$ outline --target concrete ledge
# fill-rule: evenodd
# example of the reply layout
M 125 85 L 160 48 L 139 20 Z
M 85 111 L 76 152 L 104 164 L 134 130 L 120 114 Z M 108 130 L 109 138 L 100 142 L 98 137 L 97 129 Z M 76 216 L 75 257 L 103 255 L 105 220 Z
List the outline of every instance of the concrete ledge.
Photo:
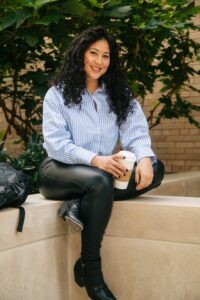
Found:
M 181 196 L 188 197 L 186 196 L 193 197 L 200 197 L 200 171 L 194 171 L 192 172 L 187 172 L 172 174 L 166 174 L 162 183 L 159 187 L 147 193 L 147 195 L 164 195 Z
M 195 300 L 199 298 L 200 292 L 199 280 L 200 276 L 200 198 L 194 197 L 176 197 L 147 195 L 139 197 L 134 200 L 115 202 L 111 218 L 107 228 L 102 247 L 103 267 L 105 278 L 118 300 Z M 6 209 L 0 211 L 0 241 L 0 269 L 6 272 L 0 272 L 0 299 L 5 300 L 35 300 L 88 300 L 85 290 L 75 285 L 73 275 L 74 262 L 80 256 L 80 234 L 75 231 L 57 216 L 57 211 L 60 205 L 60 201 L 47 201 L 40 194 L 29 196 L 25 204 L 26 212 L 26 219 L 23 233 L 15 233 L 18 219 L 18 209 Z
M 58 201 L 51 201 L 45 200 L 43 196 L 39 194 L 29 196 L 24 205 L 26 213 L 25 221 L 24 226 L 23 233 L 17 233 L 16 230 L 18 222 L 19 210 L 11 208 L 0 210 L 0 251 L 20 246 L 21 245 L 53 237 L 59 235 L 67 234 L 68 230 L 68 226 L 63 226 L 64 221 L 57 217 L 57 211 L 62 202 Z
M 65 222 L 60 219 L 57 215 L 57 211 L 61 203 L 58 201 L 47 201 L 40 194 L 29 196 L 24 206 L 26 211 L 26 215 L 23 233 L 16 233 L 19 213 L 17 209 L 9 208 L 0 211 L 0 278 L 0 299 L 3 300 L 57 300 L 65 300 L 69 299 L 69 291 L 66 284 L 69 282 L 68 265 L 68 257 L 69 249 L 68 233 L 69 229 Z
M 155 196 L 150 195 L 146 196 L 141 196 L 134 200 L 130 201 L 125 201 L 115 202 L 111 220 L 107 229 L 106 234 L 110 236 L 127 237 L 131 238 L 178 242 L 195 243 L 200 244 L 200 199 L 195 197 L 182 197 L 160 196 Z
M 128 201 L 115 202 L 111 218 L 107 228 L 102 248 L 103 266 L 104 273 L 106 280 L 116 296 L 118 300 L 125 300 L 129 299 L 140 300 L 197 300 L 200 294 L 200 287 L 198 283 L 200 276 L 200 199 L 192 197 L 142 196 L 134 200 Z M 71 230 L 69 237 L 70 241 L 70 245 L 71 281 L 69 289 L 70 293 L 70 300 L 88 300 L 85 290 L 76 286 L 73 279 L 73 266 L 80 252 L 80 235 Z

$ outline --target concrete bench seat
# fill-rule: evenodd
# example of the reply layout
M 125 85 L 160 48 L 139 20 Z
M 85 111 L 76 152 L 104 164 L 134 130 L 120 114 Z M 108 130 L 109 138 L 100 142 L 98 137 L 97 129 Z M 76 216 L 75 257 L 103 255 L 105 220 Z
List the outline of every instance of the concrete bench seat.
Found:
M 26 215 L 23 232 L 18 234 L 16 231 L 19 213 L 18 209 L 10 208 L 0 210 L 0 289 L 0 299 L 3 300 L 62 300 L 67 299 L 66 294 L 66 285 L 69 280 L 67 270 L 68 268 L 66 255 L 68 246 L 67 240 L 69 228 L 56 214 L 61 202 L 55 201 L 47 201 L 39 194 L 28 196 L 24 206 L 26 211 Z
M 170 174 L 165 175 L 164 179 L 161 185 L 157 188 L 147 193 L 150 195 L 164 195 L 181 196 L 200 197 L 200 171 L 189 171 L 191 172 L 187 172 Z
M 26 213 L 24 226 L 23 233 L 16 233 L 16 230 L 18 222 L 18 217 L 19 213 L 18 209 L 10 208 L 4 209 L 0 211 L 0 220 L 1 224 L 0 229 L 0 251 L 6 250 L 43 239 L 47 239 L 61 234 L 63 235 L 68 232 L 68 226 L 63 226 L 63 222 L 57 217 L 56 212 L 60 206 L 62 202 L 58 201 L 48 201 L 41 195 L 39 194 L 29 195 L 24 205 Z
M 103 266 L 105 278 L 118 300 L 195 300 L 200 299 L 200 197 L 180 197 L 145 195 L 129 201 L 115 202 L 111 218 L 107 228 L 102 247 Z M 0 211 L 0 300 L 88 300 L 84 289 L 79 288 L 74 282 L 73 275 L 73 266 L 80 253 L 80 234 L 57 216 L 57 211 L 62 202 L 58 201 L 47 201 L 39 194 L 29 196 L 25 204 L 26 216 L 23 233 L 17 233 L 16 228 L 18 220 L 18 210 L 10 208 Z
M 200 199 L 196 197 L 143 196 L 134 200 L 122 202 L 115 202 L 113 212 L 105 235 L 102 250 L 104 275 L 107 281 L 117 297 L 118 300 L 185 300 L 196 300 L 200 298 L 200 287 L 199 283 L 200 275 Z M 73 269 L 73 265 L 79 253 L 80 245 L 80 236 L 75 232 L 71 230 L 70 239 L 70 251 L 71 272 Z M 74 283 L 72 276 L 71 277 L 70 299 L 83 300 L 88 299 L 84 290 L 77 287 Z

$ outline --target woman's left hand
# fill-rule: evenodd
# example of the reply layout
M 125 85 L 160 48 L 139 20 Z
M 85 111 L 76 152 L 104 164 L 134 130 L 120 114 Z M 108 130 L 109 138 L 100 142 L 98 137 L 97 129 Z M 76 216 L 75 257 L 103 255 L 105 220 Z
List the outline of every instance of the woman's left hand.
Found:
M 136 188 L 137 190 L 141 190 L 141 189 L 145 188 L 151 184 L 153 179 L 153 171 L 152 162 L 150 157 L 147 157 L 143 158 L 138 162 L 135 173 L 135 180 L 137 185 Z

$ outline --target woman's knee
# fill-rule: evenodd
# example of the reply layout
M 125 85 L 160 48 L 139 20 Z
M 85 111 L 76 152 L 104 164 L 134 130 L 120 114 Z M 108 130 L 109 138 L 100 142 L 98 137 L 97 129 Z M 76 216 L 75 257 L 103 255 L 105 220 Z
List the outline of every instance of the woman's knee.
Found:
M 82 199 L 81 210 L 81 214 L 82 218 L 84 221 L 89 220 L 93 220 L 92 224 L 93 223 L 96 223 L 98 218 L 97 217 L 97 211 L 102 223 L 103 222 L 105 221 L 102 220 L 107 220 L 104 222 L 107 222 L 111 212 L 113 201 L 113 181 L 112 176 L 103 171 L 94 169 L 92 172 L 93 175 L 91 179 L 91 176 L 84 196 Z
M 96 172 L 94 173 L 90 184 L 91 184 L 90 188 L 91 190 L 95 190 L 99 192 L 103 192 L 108 193 L 109 191 L 113 191 L 113 180 L 112 175 L 104 171 L 100 170 L 95 170 Z
M 96 207 L 96 211 L 98 211 L 101 209 L 107 209 L 107 208 L 112 206 L 113 198 L 113 181 L 112 177 L 113 176 L 108 173 L 95 168 L 92 173 L 93 173 L 93 175 L 91 179 L 90 177 L 86 191 L 85 196 L 83 199 L 83 206 L 89 206 Z

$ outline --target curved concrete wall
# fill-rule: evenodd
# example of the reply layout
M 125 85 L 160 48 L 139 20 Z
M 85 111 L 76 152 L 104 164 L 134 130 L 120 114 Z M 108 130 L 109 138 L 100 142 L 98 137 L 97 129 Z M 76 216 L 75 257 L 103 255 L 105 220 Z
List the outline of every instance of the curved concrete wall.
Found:
M 68 227 L 56 214 L 57 210 L 60 205 L 59 201 L 50 201 L 44 200 L 42 196 L 37 194 L 29 196 L 24 206 L 26 210 L 26 215 L 23 233 L 17 233 L 16 230 L 18 219 L 18 210 L 13 208 L 5 209 L 0 211 L 0 278 L 0 299 L 4 300 L 69 300 L 69 291 L 67 286 L 69 281 L 68 264 L 69 242 Z
M 195 190 L 193 185 L 196 181 L 196 197 L 145 195 L 132 200 L 115 202 L 111 218 L 107 228 L 102 247 L 103 267 L 105 278 L 118 300 L 199 300 L 200 290 L 199 280 L 200 276 L 200 199 L 197 195 L 199 190 L 199 172 L 189 179 L 189 174 L 182 174 L 182 182 L 179 177 L 166 176 L 162 186 L 153 192 L 173 193 L 177 191 L 186 194 L 189 186 L 190 193 Z M 26 217 L 23 233 L 17 233 L 18 209 L 5 209 L 0 211 L 0 300 L 88 300 L 85 290 L 80 288 L 74 283 L 73 270 L 74 263 L 80 254 L 80 234 L 75 231 L 57 216 L 57 211 L 62 202 L 58 201 L 47 201 L 39 194 L 29 196 L 24 206 L 26 210 Z

